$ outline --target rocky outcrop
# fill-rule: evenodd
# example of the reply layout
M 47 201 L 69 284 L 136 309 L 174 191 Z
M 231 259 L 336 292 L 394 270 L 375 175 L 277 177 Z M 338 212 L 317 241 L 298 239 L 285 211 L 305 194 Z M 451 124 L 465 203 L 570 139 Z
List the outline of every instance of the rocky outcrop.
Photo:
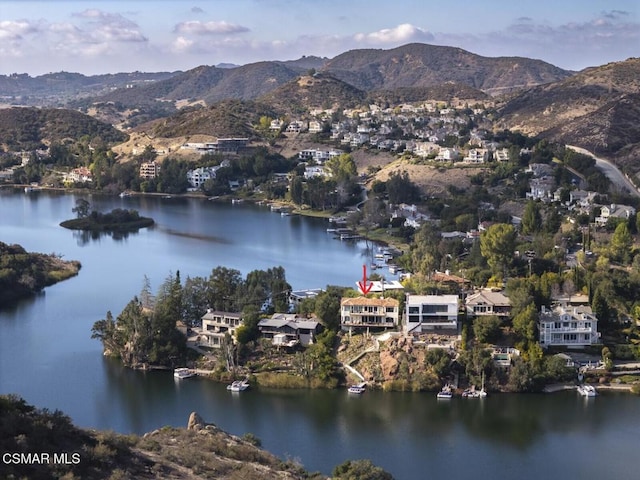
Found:
M 200 415 L 196 412 L 192 412 L 189 417 L 187 427 L 188 430 L 193 430 L 197 431 L 203 429 L 206 425 L 206 424 Z

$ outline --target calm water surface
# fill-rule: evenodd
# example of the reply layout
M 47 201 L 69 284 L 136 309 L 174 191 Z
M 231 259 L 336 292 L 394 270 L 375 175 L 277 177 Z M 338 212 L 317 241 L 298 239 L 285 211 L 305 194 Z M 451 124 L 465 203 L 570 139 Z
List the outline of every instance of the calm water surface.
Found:
M 36 406 L 63 410 L 80 426 L 128 432 L 143 433 L 165 425 L 184 426 L 191 410 L 233 434 L 254 433 L 263 441 L 264 447 L 282 457 L 298 460 L 311 470 L 329 471 L 345 459 L 370 458 L 400 479 L 508 477 L 522 479 L 555 478 L 637 478 L 635 457 L 640 441 L 640 398 L 623 394 L 604 394 L 586 401 L 573 392 L 551 395 L 493 395 L 483 401 L 468 399 L 437 401 L 435 395 L 368 392 L 355 398 L 342 391 L 248 391 L 235 396 L 219 385 L 199 378 L 176 383 L 169 372 L 133 372 L 101 356 L 101 344 L 89 338 L 91 325 L 111 309 L 116 315 L 141 288 L 144 274 L 150 277 L 154 290 L 170 272 L 180 270 L 183 280 L 188 276 L 205 276 L 218 265 L 239 269 L 244 275 L 251 270 L 283 265 L 293 288 L 323 287 L 329 284 L 354 285 L 365 261 L 364 245 L 338 242 L 326 233 L 324 220 L 280 216 L 263 208 L 246 205 L 220 205 L 192 199 L 86 197 L 101 211 L 117 207 L 135 208 L 156 220 L 157 227 L 117 240 L 107 236 L 94 240 L 58 227 L 59 222 L 71 217 L 76 196 L 40 192 L 28 195 L 0 190 L 0 241 L 22 244 L 28 251 L 55 252 L 84 264 L 79 276 L 49 288 L 43 293 L 0 313 L 0 393 L 17 393 Z

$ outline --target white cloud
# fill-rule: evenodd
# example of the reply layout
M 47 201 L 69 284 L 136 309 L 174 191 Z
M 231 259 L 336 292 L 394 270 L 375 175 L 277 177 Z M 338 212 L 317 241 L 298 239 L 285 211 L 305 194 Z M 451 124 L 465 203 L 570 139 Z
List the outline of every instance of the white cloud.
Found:
M 360 33 L 353 36 L 354 40 L 359 43 L 364 43 L 368 45 L 384 45 L 404 43 L 432 41 L 434 37 L 431 33 L 413 25 L 406 23 L 388 29 L 384 29 L 374 32 L 364 34 Z
M 18 40 L 29 34 L 36 33 L 41 29 L 38 25 L 26 20 L 19 20 L 17 21 L 0 21 L 0 37 L 3 41 L 10 40 Z
M 194 42 L 182 36 L 180 36 L 175 39 L 171 45 L 170 49 L 175 53 L 186 53 L 190 51 L 194 45 Z
M 242 26 L 229 23 L 225 21 L 211 21 L 207 22 L 195 21 L 185 21 L 177 24 L 174 29 L 174 33 L 200 35 L 222 35 L 249 32 L 249 28 Z

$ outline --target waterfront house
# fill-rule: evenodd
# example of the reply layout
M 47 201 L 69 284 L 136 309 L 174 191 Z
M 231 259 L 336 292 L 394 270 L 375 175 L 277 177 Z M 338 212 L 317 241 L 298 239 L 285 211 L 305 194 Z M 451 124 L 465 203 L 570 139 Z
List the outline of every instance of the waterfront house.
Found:
M 67 176 L 67 180 L 73 182 L 82 183 L 93 182 L 93 177 L 91 172 L 88 168 L 84 167 L 79 167 L 71 170 L 71 171 Z
M 600 342 L 600 334 L 597 329 L 598 319 L 593 313 L 591 307 L 587 306 L 579 306 L 555 305 L 551 310 L 542 305 L 538 323 L 540 338 L 540 345 L 545 348 L 552 346 L 575 347 L 583 347 L 592 345 Z
M 474 316 L 484 316 L 493 315 L 501 317 L 508 317 L 511 313 L 511 306 L 509 298 L 499 291 L 495 291 L 488 289 L 484 289 L 468 296 L 465 301 L 466 310 L 469 315 Z
M 140 178 L 145 179 L 152 179 L 157 177 L 160 171 L 161 166 L 159 162 L 153 161 L 148 162 L 144 162 L 140 165 L 139 174 Z
M 417 334 L 440 329 L 453 330 L 457 331 L 458 325 L 458 297 L 455 295 L 412 295 L 410 294 L 406 296 L 406 322 L 405 331 L 409 334 Z
M 310 319 L 306 317 L 302 317 L 295 314 L 275 313 L 271 317 L 260 320 L 257 327 L 264 338 L 271 339 L 274 346 L 294 346 L 298 344 L 305 346 L 312 344 L 316 335 L 322 331 L 322 325 L 313 317 Z
M 397 327 L 399 320 L 399 304 L 398 300 L 391 298 L 368 298 L 364 296 L 352 298 L 342 298 L 341 303 L 341 326 L 343 330 L 349 331 L 373 328 L 379 328 L 388 329 Z
M 240 313 L 216 311 L 209 309 L 206 314 L 202 317 L 202 332 L 200 338 L 200 343 L 207 346 L 215 348 L 221 348 L 224 343 L 226 335 L 230 335 L 231 339 L 235 342 L 235 333 L 237 328 L 243 324 L 243 319 Z

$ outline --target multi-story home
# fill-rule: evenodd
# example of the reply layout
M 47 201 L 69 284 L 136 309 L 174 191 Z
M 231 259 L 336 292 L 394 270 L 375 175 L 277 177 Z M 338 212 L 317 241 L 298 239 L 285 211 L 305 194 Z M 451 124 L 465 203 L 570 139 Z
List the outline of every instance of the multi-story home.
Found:
M 84 167 L 79 167 L 71 170 L 67 177 L 69 181 L 78 182 L 92 182 L 93 180 L 92 172 L 88 168 Z
M 150 162 L 144 162 L 140 165 L 139 173 L 140 178 L 145 179 L 151 179 L 155 178 L 159 174 L 161 166 L 159 162 L 152 161 Z
M 271 339 L 274 346 L 286 346 L 290 347 L 299 344 L 307 346 L 313 343 L 316 335 L 321 332 L 322 326 L 318 321 L 304 317 L 300 317 L 296 314 L 274 313 L 272 317 L 260 320 L 258 324 L 258 328 L 262 336 L 266 338 Z
M 468 154 L 463 158 L 463 163 L 479 164 L 487 162 L 488 156 L 488 151 L 485 149 L 474 148 L 469 150 Z
M 636 214 L 635 208 L 631 206 L 611 204 L 612 205 L 606 205 L 601 207 L 601 215 L 595 218 L 595 222 L 599 225 L 605 225 L 608 221 L 611 218 L 628 219 Z
M 511 307 L 510 300 L 503 293 L 484 289 L 466 297 L 465 304 L 467 313 L 472 316 L 484 316 L 493 315 L 501 317 L 508 317 L 511 313 Z
M 499 149 L 494 152 L 494 157 L 496 161 L 501 162 L 505 162 L 509 161 L 509 150 L 505 148 L 501 148 L 503 149 Z
M 290 122 L 285 131 L 288 133 L 300 133 L 303 129 L 305 127 L 305 123 L 301 121 L 295 120 L 294 120 Z
M 458 325 L 458 297 L 455 295 L 407 295 L 406 300 L 406 321 L 405 332 L 412 334 L 416 334 L 432 330 L 442 329 L 453 330 L 457 331 Z
M 230 335 L 232 341 L 235 341 L 235 333 L 237 328 L 243 324 L 242 314 L 238 313 L 215 311 L 209 309 L 206 314 L 202 317 L 202 331 L 200 339 L 201 343 L 207 346 L 215 348 L 221 348 L 225 341 L 226 335 Z
M 437 144 L 429 142 L 417 142 L 414 151 L 415 155 L 422 157 L 425 157 L 437 151 L 439 148 Z
M 550 346 L 583 347 L 599 343 L 600 339 L 600 335 L 597 329 L 598 319 L 593 313 L 591 307 L 587 306 L 578 306 L 556 305 L 551 310 L 543 306 L 539 318 L 539 325 L 540 345 L 545 348 Z
M 343 298 L 341 301 L 341 326 L 343 330 L 352 331 L 358 329 L 381 328 L 387 329 L 397 327 L 399 320 L 399 304 L 398 300 L 391 298 L 377 298 L 357 297 L 355 298 Z
M 530 192 L 526 192 L 526 198 L 529 199 L 547 200 L 547 201 L 553 198 L 553 193 L 556 187 L 555 184 L 555 179 L 548 177 L 543 177 L 539 178 L 535 178 L 531 179 L 530 184 Z
M 320 133 L 324 130 L 323 129 L 324 126 L 322 122 L 314 120 L 313 120 L 309 122 L 309 133 L 315 134 L 316 133 Z
M 441 148 L 437 155 L 435 159 L 437 161 L 446 161 L 453 162 L 457 160 L 459 156 L 458 151 L 452 148 Z
M 191 170 L 187 172 L 187 179 L 192 188 L 197 189 L 201 188 L 207 180 L 212 179 L 216 177 L 216 171 L 221 167 L 217 166 L 212 167 L 201 167 Z

